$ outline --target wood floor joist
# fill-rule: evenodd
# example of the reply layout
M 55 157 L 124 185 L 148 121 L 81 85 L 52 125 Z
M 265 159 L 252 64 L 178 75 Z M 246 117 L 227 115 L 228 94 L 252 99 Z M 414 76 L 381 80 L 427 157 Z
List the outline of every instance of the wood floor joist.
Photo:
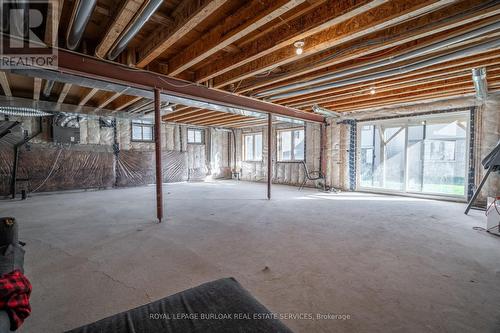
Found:
M 152 33 L 150 38 L 144 42 L 144 46 L 139 52 L 139 59 L 136 66 L 140 68 L 144 68 L 152 61 L 158 57 L 166 50 L 173 45 L 188 33 L 196 28 L 197 25 L 224 5 L 229 0 L 184 0 L 179 6 L 172 15 L 174 22 L 171 28 L 160 27 Z
M 0 71 L 0 86 L 1 86 L 5 96 L 10 97 L 12 97 L 12 92 L 11 90 L 9 81 L 6 73 L 2 71 Z
M 310 102 L 293 105 L 296 107 L 309 108 L 315 104 L 320 104 L 320 105 L 348 97 L 353 98 L 362 95 L 367 96 L 371 94 L 371 90 L 373 89 L 377 92 L 389 91 L 393 89 L 410 88 L 420 84 L 437 82 L 448 79 L 459 78 L 470 81 L 472 80 L 471 72 L 471 68 L 482 67 L 486 66 L 472 66 L 470 68 L 459 70 L 454 69 L 453 71 L 443 70 L 431 73 L 430 74 L 416 75 L 403 79 L 397 78 L 385 83 L 378 82 L 352 88 L 344 90 L 344 93 L 337 90 L 324 97 L 312 99 Z M 496 66 L 494 67 L 487 67 L 488 77 L 492 74 L 495 75 L 500 67 Z M 496 64 L 496 65 L 500 65 L 500 58 Z
M 65 83 L 59 95 L 57 102 L 57 104 L 62 104 L 66 98 L 72 86 L 73 85 L 69 83 Z
M 122 96 L 122 93 L 118 92 L 116 93 L 112 93 L 108 94 L 106 98 L 99 102 L 98 107 L 99 109 L 103 109 L 115 100 L 121 96 Z
M 409 88 L 391 89 L 384 91 L 375 93 L 374 95 L 368 94 L 358 97 L 352 97 L 340 98 L 321 105 L 331 109 L 335 110 L 350 105 L 361 105 L 364 103 L 386 99 L 391 99 L 397 96 L 409 94 L 413 94 L 416 95 L 437 89 L 446 89 L 451 90 L 460 89 L 473 88 L 472 80 L 468 77 L 460 77 L 458 78 L 441 80 L 431 83 L 426 83 L 413 86 Z M 500 73 L 496 72 L 488 76 L 488 81 L 492 83 L 496 83 L 500 77 Z
M 180 53 L 173 57 L 168 63 L 168 69 L 169 75 L 175 76 L 235 42 L 243 37 L 284 14 L 288 11 L 305 2 L 305 0 L 278 0 L 272 1 L 253 0 L 249 1 L 233 15 L 227 17 L 220 23 L 213 28 L 201 38 Z
M 81 99 L 78 105 L 81 106 L 85 105 L 99 90 L 100 89 L 94 88 L 93 88 L 85 94 Z
M 485 9 L 481 9 L 485 1 L 475 0 L 463 1 L 384 30 L 369 34 L 365 38 L 352 41 L 289 64 L 280 66 L 280 72 L 276 75 L 271 75 L 261 78 L 248 79 L 248 83 L 240 85 L 239 93 L 249 92 L 256 93 L 280 86 L 318 77 L 335 70 L 339 64 L 350 61 L 354 64 L 359 62 L 360 57 L 363 61 L 367 58 L 377 58 L 377 54 L 390 55 L 411 51 L 407 48 L 417 48 L 457 35 L 457 27 L 463 32 L 475 29 L 495 21 L 498 17 L 487 20 L 487 19 L 500 14 L 500 4 Z M 372 41 L 379 41 L 374 46 Z M 395 53 L 395 47 L 399 47 Z
M 127 0 L 123 2 L 123 3 L 121 8 L 111 24 L 108 29 L 101 42 L 96 49 L 96 56 L 100 58 L 104 58 L 111 49 L 120 35 L 124 32 L 127 27 L 141 9 L 148 1 L 146 0 Z
M 294 47 L 285 47 L 254 60 L 253 57 L 245 56 L 245 64 L 240 66 L 214 78 L 214 87 L 219 88 L 223 87 L 231 83 L 234 83 L 263 72 L 269 71 L 279 66 L 293 62 L 299 59 L 325 50 L 389 27 L 437 9 L 455 0 L 450 0 L 436 1 L 432 0 L 428 1 L 414 0 L 394 0 L 382 4 L 374 8 L 369 8 L 358 15 L 353 15 L 352 11 L 347 13 L 345 19 L 327 29 L 303 39 L 305 44 L 303 54 L 297 55 Z M 218 64 L 217 62 L 209 67 L 217 66 L 230 68 L 229 64 Z
M 202 110 L 203 109 L 195 108 L 186 108 L 186 109 L 172 113 L 163 117 L 164 120 L 169 121 L 175 120 L 181 118 L 198 112 Z
M 198 110 L 194 112 L 193 113 L 193 114 L 187 116 L 176 118 L 166 118 L 166 121 L 177 122 L 183 122 L 192 121 L 196 119 L 202 118 L 203 116 L 216 114 L 220 114 L 220 112 L 216 111 L 202 110 Z
M 123 110 L 128 107 L 132 105 L 142 99 L 142 97 L 132 96 L 122 96 L 121 100 L 119 102 L 121 103 L 116 102 L 117 105 L 115 105 L 114 110 L 119 111 Z
M 497 65 L 500 61 L 500 57 L 497 50 L 488 52 L 469 57 L 447 62 L 444 64 L 434 65 L 420 70 L 398 75 L 397 78 L 391 77 L 374 81 L 368 81 L 365 83 L 346 86 L 344 87 L 331 89 L 320 92 L 310 94 L 306 94 L 281 101 L 287 104 L 301 107 L 321 103 L 333 96 L 347 90 L 358 89 L 365 89 L 368 87 L 384 87 L 385 82 L 402 83 L 415 81 L 419 79 L 432 77 L 432 76 L 446 73 L 449 74 L 455 71 L 461 71 L 470 70 L 477 67 L 490 66 Z M 304 105 L 304 101 L 309 103 Z
M 34 80 L 33 96 L 33 100 L 36 101 L 37 101 L 40 99 L 40 95 L 42 83 L 42 79 L 35 77 Z
M 217 115 L 216 117 L 212 118 L 208 117 L 203 119 L 197 120 L 195 123 L 200 125 L 207 126 L 223 124 L 226 122 L 229 122 L 239 120 L 249 119 L 249 117 L 244 116 L 240 116 L 232 114 L 227 114 L 225 115 Z M 211 118 L 209 119 L 206 118 Z
M 273 30 L 268 34 L 259 38 L 244 46 L 238 54 L 222 59 L 203 68 L 196 72 L 195 76 L 197 82 L 202 82 L 220 75 L 235 69 L 261 57 L 268 56 L 273 52 L 285 47 L 292 47 L 294 42 L 310 37 L 341 22 L 348 20 L 358 14 L 368 11 L 373 8 L 388 1 L 386 0 L 380 0 L 370 1 L 366 0 L 356 1 L 340 0 L 342 1 L 328 1 L 302 16 L 290 21 L 285 25 L 279 27 Z
M 370 101 L 346 104 L 338 107 L 334 105 L 324 105 L 327 107 L 339 112 L 345 112 L 351 110 L 357 110 L 362 108 L 380 106 L 391 105 L 404 102 L 408 102 L 439 96 L 460 96 L 469 93 L 473 93 L 474 89 L 472 83 L 467 83 L 469 84 L 456 85 L 452 88 L 448 87 L 432 88 L 422 91 L 417 94 L 411 91 L 403 93 L 397 94 L 390 98 L 387 97 Z M 495 88 L 498 83 L 496 82 L 492 84 Z
M 352 107 L 348 107 L 339 109 L 336 111 L 346 113 L 347 117 L 350 112 L 362 112 L 373 109 L 378 108 L 391 107 L 399 105 L 404 104 L 415 102 L 421 103 L 441 100 L 446 99 L 470 96 L 474 95 L 475 93 L 473 89 L 468 90 L 446 91 L 434 93 L 424 94 L 416 96 L 412 96 L 397 98 L 391 100 L 387 100 L 382 102 L 374 103 L 363 105 L 359 105 Z M 495 86 L 490 89 L 491 92 L 500 92 L 500 87 Z
M 476 45 L 481 42 L 486 42 L 492 39 L 492 38 L 500 36 L 500 29 L 499 31 L 485 35 L 480 36 L 475 38 L 465 39 L 462 41 L 454 44 L 450 46 L 441 48 L 439 51 L 429 52 L 402 62 L 397 62 L 395 58 L 394 59 L 391 66 L 386 66 L 370 71 L 365 71 L 360 74 L 352 74 L 355 76 L 360 76 L 374 72 L 381 71 L 385 69 L 395 68 L 399 68 L 426 60 L 428 58 L 432 58 L 448 54 L 455 51 L 459 51 L 472 46 Z M 329 75 L 341 72 L 345 72 L 351 69 L 355 69 L 359 66 L 371 64 L 372 62 L 367 63 L 365 62 L 359 62 L 356 66 L 356 61 L 347 63 L 347 67 L 338 66 L 335 70 L 330 71 L 329 73 L 324 73 Z M 443 60 L 440 64 L 436 64 L 435 67 L 440 67 L 447 66 L 447 62 Z M 349 76 L 347 75 L 338 78 L 339 81 Z M 324 80 L 326 81 L 316 84 L 317 85 L 321 85 L 330 81 Z M 295 89 L 282 89 L 282 91 L 291 90 L 291 92 Z M 376 61 L 386 59 L 386 57 L 382 57 L 381 59 L 376 59 Z M 280 100 L 288 99 L 290 97 L 285 97 Z M 312 87 L 315 85 L 311 84 L 307 87 Z M 281 99 L 273 99 L 274 102 Z M 295 90 L 300 89 L 298 86 Z M 488 52 L 489 51 L 484 51 L 481 53 Z M 448 62 L 450 62 L 454 61 L 453 59 Z

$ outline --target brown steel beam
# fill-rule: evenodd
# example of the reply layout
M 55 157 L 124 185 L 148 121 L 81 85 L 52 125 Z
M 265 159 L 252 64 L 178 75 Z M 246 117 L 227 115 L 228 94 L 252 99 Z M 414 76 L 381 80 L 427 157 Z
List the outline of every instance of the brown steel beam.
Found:
M 199 85 L 148 71 L 131 69 L 127 66 L 59 49 L 58 52 L 58 72 L 62 73 L 71 74 L 88 78 L 111 82 L 136 88 L 149 90 L 159 88 L 164 93 L 178 97 L 191 99 L 204 102 L 226 106 L 242 108 L 242 109 L 274 114 L 303 120 L 313 122 L 323 122 L 325 117 L 314 114 L 307 113 L 292 108 L 218 90 Z
M 160 89 L 154 89 L 155 118 L 155 131 L 154 135 L 155 139 L 155 151 L 156 173 L 156 195 L 157 213 L 157 217 L 160 224 L 163 217 L 163 191 L 162 187 L 163 183 L 162 160 L 161 143 L 161 106 Z

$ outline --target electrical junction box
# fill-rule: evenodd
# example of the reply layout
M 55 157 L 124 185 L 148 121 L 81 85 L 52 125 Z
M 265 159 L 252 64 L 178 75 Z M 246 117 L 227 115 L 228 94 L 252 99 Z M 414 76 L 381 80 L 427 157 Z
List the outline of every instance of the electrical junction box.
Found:
M 488 207 L 486 212 L 487 218 L 487 231 L 496 235 L 500 236 L 500 197 L 492 198 L 493 197 L 488 197 L 487 202 L 487 207 Z
M 61 143 L 69 143 L 76 144 L 80 143 L 80 129 L 78 128 L 74 128 L 64 127 L 54 126 L 53 129 L 53 134 L 54 142 Z
M 79 122 L 80 118 L 74 115 L 68 115 L 63 113 L 59 113 L 53 120 L 53 131 L 52 131 L 54 142 L 58 143 L 69 144 L 76 144 L 80 143 L 80 126 Z

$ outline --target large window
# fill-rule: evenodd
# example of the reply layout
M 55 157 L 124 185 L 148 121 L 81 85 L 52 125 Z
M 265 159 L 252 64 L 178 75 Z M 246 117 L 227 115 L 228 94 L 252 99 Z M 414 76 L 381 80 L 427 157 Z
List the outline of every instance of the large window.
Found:
M 466 190 L 467 148 L 467 135 L 468 117 L 467 113 L 456 113 L 452 114 L 444 114 L 400 120 L 392 120 L 370 124 L 360 126 L 360 187 L 379 188 L 404 192 L 459 196 L 465 196 Z
M 278 161 L 300 161 L 304 160 L 305 138 L 304 128 L 300 129 L 280 130 L 278 132 L 277 150 L 278 154 Z
M 243 157 L 244 161 L 262 161 L 262 133 L 253 133 L 249 134 L 243 134 Z
M 187 133 L 188 135 L 187 143 L 190 144 L 203 144 L 204 142 L 204 130 L 202 129 L 197 129 L 189 128 Z
M 153 122 L 148 120 L 134 120 L 136 119 L 132 120 L 132 141 L 147 142 L 153 142 L 154 138 Z

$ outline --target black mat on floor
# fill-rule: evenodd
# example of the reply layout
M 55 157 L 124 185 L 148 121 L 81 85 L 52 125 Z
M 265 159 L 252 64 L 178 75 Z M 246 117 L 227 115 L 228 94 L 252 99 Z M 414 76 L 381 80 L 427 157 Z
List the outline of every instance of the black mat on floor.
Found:
M 179 333 L 189 333 L 193 332 L 202 333 L 233 333 L 240 332 L 250 333 L 259 332 L 288 333 L 292 332 L 261 304 L 233 278 L 226 278 L 204 284 L 125 312 L 120 313 L 85 326 L 69 331 L 71 333 Z

